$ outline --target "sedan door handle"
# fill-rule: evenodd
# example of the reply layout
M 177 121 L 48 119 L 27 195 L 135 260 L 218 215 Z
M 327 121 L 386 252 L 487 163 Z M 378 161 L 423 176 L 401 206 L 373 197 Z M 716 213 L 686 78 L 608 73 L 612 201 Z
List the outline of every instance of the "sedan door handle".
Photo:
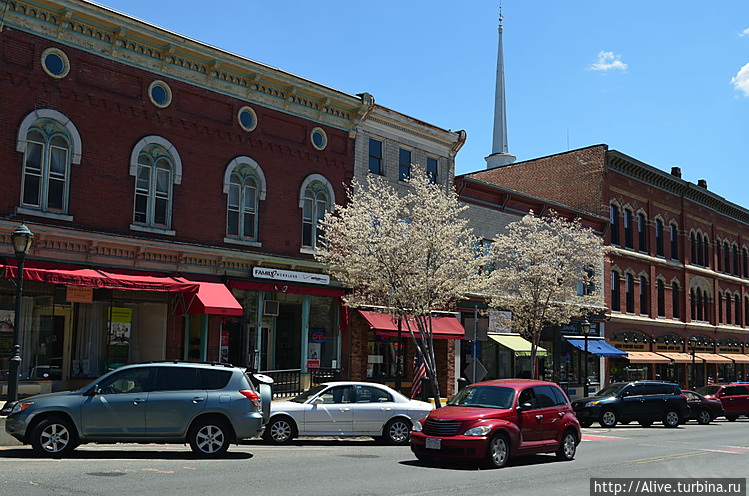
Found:
M 192 402 L 196 404 L 205 400 L 205 398 L 203 397 L 197 397 L 197 396 L 192 399 Z
M 393 409 L 389 407 L 384 407 L 380 409 L 382 410 L 380 411 L 390 411 Z
M 136 405 L 142 403 L 146 401 L 144 398 L 137 398 L 133 400 L 133 404 Z
M 543 415 L 541 414 L 539 414 L 534 417 L 539 421 L 543 419 Z
M 563 418 L 565 414 L 564 412 L 558 412 L 558 416 L 561 418 Z
M 348 408 L 339 408 L 339 411 L 343 412 L 347 412 L 351 410 Z

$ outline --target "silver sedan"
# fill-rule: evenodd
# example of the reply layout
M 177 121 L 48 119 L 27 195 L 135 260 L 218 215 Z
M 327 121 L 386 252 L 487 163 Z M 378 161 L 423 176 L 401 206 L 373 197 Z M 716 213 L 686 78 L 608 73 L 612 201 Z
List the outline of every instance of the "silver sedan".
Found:
M 284 444 L 299 436 L 371 436 L 395 445 L 407 445 L 413 422 L 426 416 L 434 408 L 431 403 L 413 400 L 382 384 L 362 382 L 331 382 L 316 386 L 288 401 L 276 401 L 271 404 L 270 418 L 262 437 L 268 442 L 276 444 Z

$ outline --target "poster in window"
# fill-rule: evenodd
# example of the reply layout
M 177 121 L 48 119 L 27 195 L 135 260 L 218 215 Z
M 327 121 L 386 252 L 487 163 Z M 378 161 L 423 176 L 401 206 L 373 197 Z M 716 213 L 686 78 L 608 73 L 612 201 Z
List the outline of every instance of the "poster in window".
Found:
M 10 357 L 13 343 L 14 319 L 15 314 L 14 310 L 10 310 L 0 309 L 0 357 Z

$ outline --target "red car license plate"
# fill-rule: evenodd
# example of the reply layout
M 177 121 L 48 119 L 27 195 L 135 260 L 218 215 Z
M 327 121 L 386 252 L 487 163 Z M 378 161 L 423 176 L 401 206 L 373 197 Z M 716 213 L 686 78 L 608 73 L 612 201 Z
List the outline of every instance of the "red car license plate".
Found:
M 433 449 L 437 450 L 441 449 L 441 439 L 430 438 L 426 438 L 425 441 L 425 445 L 426 449 Z

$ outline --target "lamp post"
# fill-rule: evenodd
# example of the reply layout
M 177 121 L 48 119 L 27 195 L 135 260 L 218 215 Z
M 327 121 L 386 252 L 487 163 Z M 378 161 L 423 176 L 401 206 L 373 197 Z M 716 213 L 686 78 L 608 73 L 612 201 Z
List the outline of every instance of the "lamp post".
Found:
M 19 376 L 18 371 L 21 363 L 20 346 L 20 324 L 24 260 L 30 248 L 34 234 L 22 223 L 11 235 L 11 239 L 18 263 L 16 283 L 17 288 L 14 321 L 13 343 L 9 365 L 8 392 L 7 401 L 3 409 L 4 410 L 18 400 L 18 390 Z
M 588 397 L 588 336 L 590 332 L 591 327 L 591 323 L 586 318 L 580 325 L 581 331 L 584 336 L 584 378 L 583 383 L 584 393 L 584 397 Z
M 694 391 L 695 387 L 695 348 L 698 341 L 696 337 L 692 336 L 689 341 L 691 348 L 692 363 L 691 374 L 691 387 Z

